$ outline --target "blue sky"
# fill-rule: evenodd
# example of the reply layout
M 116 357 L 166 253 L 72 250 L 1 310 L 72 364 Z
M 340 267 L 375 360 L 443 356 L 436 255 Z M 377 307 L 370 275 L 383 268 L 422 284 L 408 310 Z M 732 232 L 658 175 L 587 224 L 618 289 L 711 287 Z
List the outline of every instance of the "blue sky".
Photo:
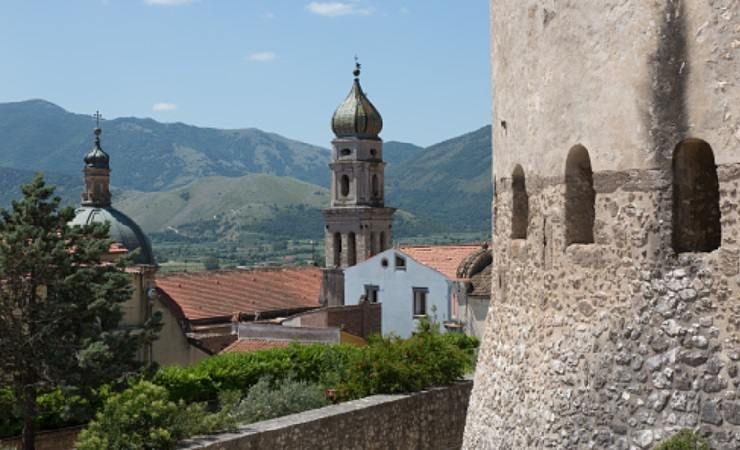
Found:
M 363 67 L 361 81 L 365 91 L 384 117 L 383 139 L 429 145 L 490 123 L 490 74 L 487 0 L 339 0 L 335 1 L 275 0 L 0 0 L 0 103 L 41 97 L 76 113 L 91 113 L 99 108 L 107 118 L 132 116 L 221 128 L 255 127 L 326 147 L 333 136 L 329 128 L 330 115 L 351 88 L 354 54 L 358 55 Z

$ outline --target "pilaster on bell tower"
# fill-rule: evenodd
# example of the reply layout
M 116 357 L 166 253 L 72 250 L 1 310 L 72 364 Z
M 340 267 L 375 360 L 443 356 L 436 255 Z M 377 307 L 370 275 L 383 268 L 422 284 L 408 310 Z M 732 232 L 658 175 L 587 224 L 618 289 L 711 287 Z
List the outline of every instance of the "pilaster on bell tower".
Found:
M 111 204 L 109 156 L 101 147 L 100 136 L 102 132 L 100 126 L 100 121 L 102 118 L 98 110 L 94 116 L 96 120 L 96 127 L 94 131 L 95 137 L 94 147 L 85 155 L 84 160 L 85 166 L 83 170 L 84 185 L 84 189 L 81 196 L 81 205 L 86 206 L 109 207 Z
M 330 208 L 324 210 L 326 263 L 326 268 L 342 268 L 352 266 L 390 247 L 392 242 L 392 216 L 396 209 L 384 207 L 384 167 L 382 141 L 379 136 L 383 124 L 381 115 L 363 92 L 359 82 L 360 64 L 356 62 L 354 72 L 354 80 L 350 93 L 336 110 L 332 118 L 332 129 L 336 137 L 332 142 L 332 160 L 329 165 L 332 173 Z

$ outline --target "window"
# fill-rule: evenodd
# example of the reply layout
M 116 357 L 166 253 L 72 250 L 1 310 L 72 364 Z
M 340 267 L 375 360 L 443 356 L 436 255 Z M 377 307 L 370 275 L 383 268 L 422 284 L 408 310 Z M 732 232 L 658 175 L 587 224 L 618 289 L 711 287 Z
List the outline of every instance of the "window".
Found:
M 377 151 L 376 149 L 372 149 L 370 150 L 370 154 L 372 157 L 376 157 L 377 155 Z
M 364 288 L 365 292 L 365 296 L 368 302 L 371 303 L 377 303 L 379 302 L 379 298 L 378 294 L 379 290 L 379 286 L 375 285 L 365 285 Z
M 406 259 L 399 255 L 395 255 L 395 269 L 398 270 L 405 270 L 406 268 Z
M 721 241 L 721 231 L 719 201 L 719 184 L 713 152 L 708 143 L 699 139 L 687 139 L 679 144 L 674 151 L 672 163 L 673 178 L 673 247 L 675 252 L 708 252 L 719 248 Z
M 379 251 L 384 251 L 388 247 L 386 243 L 385 232 L 380 232 L 379 237 Z
M 413 313 L 414 317 L 421 316 L 425 316 L 427 313 L 427 302 L 428 288 L 413 288 Z
M 345 175 L 342 175 L 340 181 L 340 190 L 342 197 L 346 197 L 349 195 L 350 189 L 350 181 L 349 176 Z
M 373 174 L 372 179 L 372 196 L 376 198 L 380 196 L 380 192 L 378 176 L 375 174 Z
M 350 156 L 352 152 L 351 151 L 351 150 L 347 148 L 340 150 L 340 156 Z
M 341 266 L 341 254 L 342 250 L 341 233 L 333 233 L 333 260 L 334 258 L 333 264 L 336 268 Z
M 347 257 L 348 259 L 348 265 L 351 266 L 356 264 L 356 236 L 354 232 L 350 232 L 348 236 L 348 250 L 347 248 L 348 253 Z
M 565 182 L 566 186 L 565 193 L 566 245 L 594 243 L 595 197 L 595 191 L 593 187 L 593 174 L 589 154 L 585 147 L 578 145 L 570 150 L 566 161 Z
M 526 191 L 525 177 L 524 172 L 521 166 L 517 164 L 512 175 L 512 224 L 511 239 L 526 239 L 527 235 L 528 220 L 529 210 L 528 195 Z

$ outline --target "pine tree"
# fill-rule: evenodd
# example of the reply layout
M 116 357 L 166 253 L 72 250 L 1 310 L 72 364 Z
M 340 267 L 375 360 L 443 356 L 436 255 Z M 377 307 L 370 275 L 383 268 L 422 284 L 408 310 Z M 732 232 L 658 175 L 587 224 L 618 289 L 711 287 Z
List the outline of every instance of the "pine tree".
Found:
M 87 389 L 115 380 L 140 368 L 136 353 L 142 346 L 153 341 L 161 325 L 157 316 L 142 327 L 120 327 L 119 323 L 122 318 L 121 305 L 131 297 L 130 278 L 124 271 L 127 261 L 105 262 L 104 257 L 110 246 L 107 225 L 93 225 L 82 227 L 68 227 L 67 223 L 75 216 L 72 208 L 60 208 L 60 199 L 53 196 L 54 188 L 46 185 L 41 175 L 37 175 L 31 183 L 22 187 L 23 199 L 13 202 L 10 211 L 0 210 L 0 387 L 10 388 L 14 393 L 23 422 L 23 450 L 33 450 L 35 445 L 36 421 L 38 414 L 37 395 L 58 387 Z

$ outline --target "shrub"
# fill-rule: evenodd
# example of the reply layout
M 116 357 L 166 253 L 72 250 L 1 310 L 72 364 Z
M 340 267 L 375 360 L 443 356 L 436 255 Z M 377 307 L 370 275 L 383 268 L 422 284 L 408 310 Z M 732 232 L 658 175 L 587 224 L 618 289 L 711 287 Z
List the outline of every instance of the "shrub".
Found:
M 88 421 L 93 417 L 95 409 L 99 407 L 102 403 L 99 399 L 103 390 L 107 390 L 107 386 L 88 392 L 86 396 L 81 395 L 78 390 L 70 389 L 65 389 L 58 387 L 49 392 L 37 395 L 37 403 L 39 410 L 36 420 L 37 428 L 47 430 L 82 424 Z M 11 390 L 5 389 L 0 389 L 0 437 L 18 436 L 22 429 L 22 419 L 16 409 L 17 403 Z
M 109 450 L 158 449 L 173 449 L 177 441 L 192 435 L 212 432 L 223 428 L 224 414 L 208 414 L 203 403 L 195 403 L 188 405 L 181 401 L 176 403 L 170 400 L 168 391 L 164 388 L 142 380 L 121 393 L 112 395 L 105 403 L 102 409 L 81 433 L 77 443 L 78 450 L 95 450 L 104 448 Z
M 419 333 L 406 340 L 394 336 L 374 338 L 368 347 L 362 348 L 362 352 L 352 355 L 347 367 L 347 373 L 342 383 L 337 386 L 337 398 L 344 400 L 382 393 L 388 394 L 418 391 L 429 386 L 449 384 L 463 376 L 472 363 L 469 356 L 460 348 L 441 335 L 434 333 Z
M 190 368 L 166 367 L 159 370 L 153 379 L 154 383 L 167 388 L 173 400 L 183 400 L 187 402 L 210 401 L 215 400 L 220 392 L 229 391 L 238 391 L 246 396 L 250 388 L 263 378 L 278 380 L 292 377 L 298 380 L 331 386 L 336 384 L 342 379 L 350 355 L 362 351 L 355 346 L 314 344 L 316 345 L 292 345 L 288 347 L 247 353 L 231 353 L 211 357 Z
M 310 383 L 291 379 L 282 380 L 279 384 L 275 384 L 268 378 L 263 378 L 250 388 L 248 394 L 238 405 L 234 414 L 241 423 L 250 423 L 326 406 L 329 402 L 324 394 L 324 390 L 322 386 L 316 383 Z
M 657 446 L 654 450 L 710 450 L 710 448 L 706 442 L 701 437 L 691 430 L 685 429 L 680 431 L 668 439 Z

